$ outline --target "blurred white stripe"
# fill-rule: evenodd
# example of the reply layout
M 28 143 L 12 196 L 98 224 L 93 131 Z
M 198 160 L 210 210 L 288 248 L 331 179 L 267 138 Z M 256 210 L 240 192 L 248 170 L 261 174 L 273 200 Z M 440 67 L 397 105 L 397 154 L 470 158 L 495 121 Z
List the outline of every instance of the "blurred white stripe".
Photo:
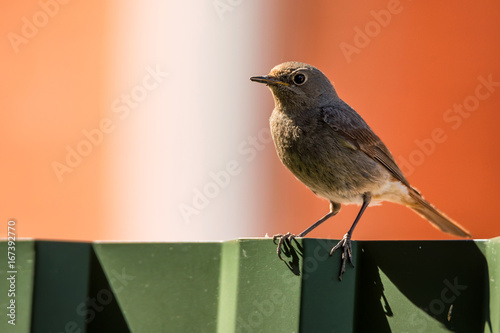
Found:
M 256 162 L 253 166 L 247 161 L 248 155 L 237 148 L 245 148 L 248 135 L 256 134 L 264 126 L 255 119 L 255 113 L 249 100 L 250 75 L 262 72 L 255 60 L 259 58 L 256 45 L 259 32 L 256 27 L 257 3 L 241 2 L 222 14 L 222 19 L 211 1 L 149 1 L 115 1 L 110 11 L 115 15 L 110 34 L 111 66 L 106 100 L 111 103 L 119 98 L 119 105 L 126 105 L 121 101 L 122 95 L 138 89 L 147 73 L 146 67 L 159 67 L 170 75 L 154 89 L 122 120 L 110 108 L 110 115 L 116 122 L 116 128 L 106 147 L 110 161 L 104 173 L 109 180 L 105 193 L 110 204 L 108 218 L 117 238 L 140 240 L 176 240 L 225 239 L 251 235 L 256 215 L 251 214 L 256 183 L 260 180 Z M 227 179 L 220 173 L 233 159 L 239 166 L 239 173 Z M 206 191 L 214 197 L 204 201 L 198 197 L 198 207 L 193 206 L 196 190 Z M 219 174 L 219 185 L 209 176 Z M 188 216 L 185 220 L 179 210 L 182 206 Z M 190 207 L 200 214 L 189 214 Z

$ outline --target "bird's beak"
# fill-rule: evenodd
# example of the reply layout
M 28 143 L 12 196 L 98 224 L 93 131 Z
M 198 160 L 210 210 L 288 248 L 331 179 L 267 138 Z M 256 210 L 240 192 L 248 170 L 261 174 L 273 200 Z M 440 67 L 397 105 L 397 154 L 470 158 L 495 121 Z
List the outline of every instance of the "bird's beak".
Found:
M 267 85 L 273 85 L 280 84 L 282 85 L 289 86 L 289 84 L 285 82 L 280 81 L 272 76 L 267 75 L 265 76 L 255 76 L 250 78 L 250 80 L 256 82 L 263 83 Z

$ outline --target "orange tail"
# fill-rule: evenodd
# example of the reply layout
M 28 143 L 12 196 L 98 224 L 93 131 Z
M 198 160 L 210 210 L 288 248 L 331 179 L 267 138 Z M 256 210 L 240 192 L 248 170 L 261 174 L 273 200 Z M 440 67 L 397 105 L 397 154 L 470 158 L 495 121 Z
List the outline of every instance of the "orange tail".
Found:
M 418 214 L 429 221 L 436 227 L 442 231 L 456 236 L 472 238 L 472 235 L 463 227 L 459 224 L 448 217 L 443 213 L 439 211 L 422 197 L 419 193 L 412 189 L 409 190 L 410 197 L 414 200 L 408 206 Z

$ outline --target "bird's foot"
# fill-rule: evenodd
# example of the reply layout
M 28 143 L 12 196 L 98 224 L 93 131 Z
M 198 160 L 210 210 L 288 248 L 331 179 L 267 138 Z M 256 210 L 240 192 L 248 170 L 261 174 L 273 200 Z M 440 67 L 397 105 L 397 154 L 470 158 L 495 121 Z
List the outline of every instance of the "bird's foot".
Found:
M 291 242 L 293 239 L 294 241 L 297 236 L 289 232 L 285 234 L 278 234 L 273 236 L 273 241 L 276 245 L 276 240 L 279 239 L 278 243 L 277 244 L 277 254 L 279 258 L 280 259 L 284 261 L 284 260 L 281 255 L 282 253 L 282 246 L 285 241 L 287 242 L 289 246 L 291 246 Z
M 354 267 L 352 259 L 351 237 L 352 236 L 348 233 L 344 235 L 343 239 L 338 242 L 332 249 L 330 253 L 330 255 L 334 255 L 332 254 L 338 249 L 342 247 L 343 248 L 342 259 L 342 263 L 340 272 L 339 279 L 342 280 L 342 276 L 345 271 L 345 267 L 348 258 L 352 266 Z

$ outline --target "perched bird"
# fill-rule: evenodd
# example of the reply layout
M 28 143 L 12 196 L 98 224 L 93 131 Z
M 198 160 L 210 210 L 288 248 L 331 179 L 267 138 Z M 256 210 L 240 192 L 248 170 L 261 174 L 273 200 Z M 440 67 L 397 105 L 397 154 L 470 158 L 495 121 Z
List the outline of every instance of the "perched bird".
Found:
M 270 120 L 271 131 L 277 154 L 284 165 L 303 183 L 318 196 L 330 201 L 330 212 L 298 235 L 288 233 L 274 236 L 275 241 L 279 239 L 277 252 L 280 259 L 284 240 L 288 242 L 297 237 L 303 237 L 326 220 L 339 212 L 342 204 L 360 204 L 361 208 L 352 226 L 336 246 L 332 248 L 330 255 L 339 248 L 343 248 L 340 280 L 345 270 L 347 259 L 352 263 L 351 242 L 352 233 L 367 206 L 385 201 L 401 204 L 410 208 L 444 232 L 463 237 L 472 237 L 468 231 L 427 202 L 417 190 L 411 186 L 397 165 L 391 153 L 358 113 L 340 98 L 328 78 L 318 69 L 308 64 L 297 62 L 286 62 L 274 67 L 268 75 L 250 77 L 252 81 L 266 84 L 271 89 L 275 104 Z

